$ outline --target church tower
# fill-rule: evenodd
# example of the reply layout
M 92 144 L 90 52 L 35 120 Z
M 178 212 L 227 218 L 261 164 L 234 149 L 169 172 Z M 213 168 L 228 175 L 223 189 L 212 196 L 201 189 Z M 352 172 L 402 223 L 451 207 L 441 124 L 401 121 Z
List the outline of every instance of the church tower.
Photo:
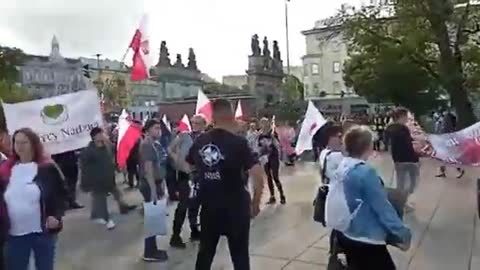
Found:
M 63 58 L 60 53 L 59 43 L 55 35 L 54 35 L 51 42 L 51 47 L 50 60 L 54 60 L 63 59 Z

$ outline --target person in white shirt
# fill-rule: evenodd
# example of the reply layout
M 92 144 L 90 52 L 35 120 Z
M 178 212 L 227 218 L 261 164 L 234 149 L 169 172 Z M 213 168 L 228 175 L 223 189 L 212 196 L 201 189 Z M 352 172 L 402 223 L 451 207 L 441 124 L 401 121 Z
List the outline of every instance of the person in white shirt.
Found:
M 343 128 L 340 126 L 335 125 L 328 127 L 325 133 L 327 143 L 325 148 L 321 152 L 319 158 L 320 166 L 320 170 L 323 184 L 329 184 L 331 179 L 333 179 L 333 176 L 343 158 L 344 157 L 342 153 L 343 145 Z
M 6 258 L 6 269 L 17 270 L 29 270 L 30 255 L 34 254 L 36 270 L 54 270 L 55 259 L 55 248 L 57 235 L 62 229 L 62 218 L 65 210 L 67 194 L 61 174 L 57 167 L 45 153 L 39 136 L 30 129 L 24 128 L 15 132 L 12 139 L 13 151 L 11 158 L 0 165 L 0 177 L 2 184 L 7 184 L 0 189 L 5 190 L 2 194 L 1 206 L 2 210 L 6 210 L 6 215 L 2 215 L 2 238 L 7 237 L 5 250 Z
M 335 175 L 338 168 L 344 157 L 343 152 L 343 126 L 333 125 L 326 128 L 324 135 L 323 142 L 326 143 L 325 147 L 321 152 L 319 156 L 320 170 L 322 185 L 327 185 L 331 184 L 331 181 L 335 181 Z M 330 256 L 329 261 L 339 260 L 338 258 L 339 252 L 338 241 L 338 237 L 341 233 L 333 229 L 330 236 L 330 250 L 329 252 Z

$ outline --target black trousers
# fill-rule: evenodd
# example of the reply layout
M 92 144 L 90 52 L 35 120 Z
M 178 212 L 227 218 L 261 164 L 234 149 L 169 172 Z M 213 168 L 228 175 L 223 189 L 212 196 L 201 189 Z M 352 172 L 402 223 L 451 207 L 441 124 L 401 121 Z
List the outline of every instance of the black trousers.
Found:
M 268 162 L 264 165 L 264 169 L 267 176 L 268 185 L 271 197 L 275 197 L 275 195 L 274 182 L 281 196 L 284 196 L 283 188 L 279 178 L 279 170 L 280 162 L 278 158 L 269 158 Z
M 68 192 L 67 197 L 68 195 L 68 203 L 72 204 L 72 203 L 76 202 L 76 192 L 78 180 L 78 176 L 70 175 L 69 176 L 65 176 L 65 183 L 67 187 Z
M 167 162 L 166 171 L 166 183 L 168 191 L 168 194 L 171 199 L 177 199 L 177 194 L 176 196 L 177 188 L 177 173 L 176 169 L 172 166 L 171 161 L 169 161 Z
M 173 235 L 180 235 L 184 222 L 188 211 L 188 217 L 190 225 L 192 231 L 198 229 L 198 224 L 199 204 L 197 198 L 190 198 L 191 188 L 189 183 L 190 175 L 186 173 L 182 172 L 178 172 L 179 180 L 177 184 L 177 188 L 179 193 L 179 202 L 175 211 L 173 223 Z
M 138 163 L 133 161 L 128 162 L 127 160 L 127 172 L 128 180 L 128 184 L 132 189 L 135 185 L 135 179 L 139 184 L 139 180 Z
M 317 162 L 319 158 L 321 152 L 321 148 L 316 146 L 314 146 L 313 149 L 314 158 L 314 162 Z
M 250 216 L 249 211 L 243 210 L 241 215 L 238 211 L 227 210 L 217 211 L 210 211 L 202 208 L 201 217 L 201 224 L 202 230 L 199 249 L 196 264 L 196 270 L 210 270 L 214 258 L 216 253 L 216 248 L 220 238 L 223 235 L 227 237 L 230 253 L 234 268 L 234 270 L 250 270 L 249 249 Z
M 338 239 L 339 243 L 346 255 L 347 259 L 348 269 L 357 270 L 395 270 L 396 267 L 390 255 L 386 245 L 373 245 L 360 242 L 354 241 L 346 237 L 342 234 L 337 234 Z

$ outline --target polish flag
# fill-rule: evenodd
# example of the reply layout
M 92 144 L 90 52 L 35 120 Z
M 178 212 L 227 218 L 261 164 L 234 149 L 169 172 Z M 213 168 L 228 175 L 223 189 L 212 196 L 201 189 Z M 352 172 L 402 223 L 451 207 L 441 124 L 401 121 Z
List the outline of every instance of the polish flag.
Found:
M 196 108 L 195 114 L 204 116 L 204 117 L 208 123 L 212 123 L 212 106 L 211 102 L 207 96 L 202 92 L 204 91 L 199 90 L 198 92 Z
M 296 145 L 295 152 L 299 155 L 303 153 L 304 151 L 313 149 L 312 142 L 313 137 L 320 128 L 328 122 L 325 119 L 319 111 L 311 101 L 309 101 L 307 110 L 304 121 L 303 121 L 299 135 Z
M 167 129 L 171 132 L 171 125 L 167 118 L 168 117 L 164 114 L 162 118 L 162 121 L 165 125 Z
M 141 137 L 142 133 L 141 127 L 135 124 L 130 121 L 130 117 L 124 108 L 121 114 L 118 121 L 118 128 L 117 159 L 118 165 L 120 169 L 124 169 L 126 165 L 126 162 L 129 156 L 132 149 Z
M 243 118 L 243 110 L 241 105 L 241 101 L 239 99 L 238 101 L 235 113 L 235 119 L 238 120 L 242 120 Z
M 189 117 L 185 114 L 179 122 L 177 127 L 177 131 L 180 132 L 188 132 L 192 130 L 191 127 L 190 120 L 189 122 Z
M 131 81 L 139 81 L 144 80 L 149 78 L 149 70 L 150 66 L 149 55 L 149 40 L 147 28 L 148 24 L 148 18 L 146 14 L 142 18 L 138 29 L 136 30 L 134 35 L 129 46 L 132 50 L 134 54 L 133 55 L 131 71 Z

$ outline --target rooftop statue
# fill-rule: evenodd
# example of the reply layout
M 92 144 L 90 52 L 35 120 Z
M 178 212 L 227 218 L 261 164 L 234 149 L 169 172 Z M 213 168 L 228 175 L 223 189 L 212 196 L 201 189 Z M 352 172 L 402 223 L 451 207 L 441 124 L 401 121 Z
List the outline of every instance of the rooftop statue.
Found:
M 264 56 L 268 58 L 270 58 L 271 54 L 270 50 L 269 49 L 269 43 L 267 37 L 265 37 L 263 41 L 263 56 Z
M 279 61 L 283 60 L 281 58 L 281 53 L 278 45 L 278 41 L 274 40 L 276 41 L 273 41 L 273 58 L 278 61 Z
M 157 66 L 171 66 L 171 62 L 169 56 L 168 47 L 167 49 L 166 41 L 162 41 L 161 43 L 160 50 L 159 62 L 158 62 Z
M 182 59 L 181 54 L 177 54 L 176 59 L 176 63 L 175 61 L 174 67 L 180 68 L 184 68 L 184 66 L 182 62 Z
M 251 45 L 252 52 L 252 56 L 259 56 L 261 55 L 261 51 L 259 43 L 259 39 L 257 34 L 256 34 L 252 36 Z
M 191 70 L 198 70 L 196 59 L 196 56 L 192 47 L 191 49 L 190 47 L 189 52 L 187 68 Z

